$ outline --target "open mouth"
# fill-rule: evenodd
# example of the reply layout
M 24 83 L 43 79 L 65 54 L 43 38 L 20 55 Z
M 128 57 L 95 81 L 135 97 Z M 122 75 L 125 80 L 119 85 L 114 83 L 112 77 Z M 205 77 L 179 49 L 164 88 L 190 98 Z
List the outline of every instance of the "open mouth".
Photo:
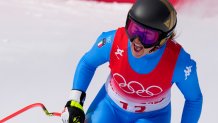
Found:
M 141 45 L 134 43 L 133 42 L 135 52 L 141 52 L 139 51 L 143 50 L 144 47 Z

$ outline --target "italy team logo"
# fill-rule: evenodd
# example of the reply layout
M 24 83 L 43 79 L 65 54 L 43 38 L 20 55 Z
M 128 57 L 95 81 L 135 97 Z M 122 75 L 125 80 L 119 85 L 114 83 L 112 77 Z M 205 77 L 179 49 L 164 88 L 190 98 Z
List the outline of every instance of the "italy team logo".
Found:
M 106 38 L 103 38 L 98 44 L 99 49 L 100 48 L 103 47 L 106 43 Z

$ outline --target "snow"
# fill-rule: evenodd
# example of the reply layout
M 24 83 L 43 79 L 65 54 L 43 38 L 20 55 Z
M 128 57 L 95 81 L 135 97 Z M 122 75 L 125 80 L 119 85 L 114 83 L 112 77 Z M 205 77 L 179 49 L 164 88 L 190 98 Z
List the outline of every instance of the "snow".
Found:
M 61 112 L 68 98 L 72 83 L 73 75 L 78 62 L 82 55 L 92 46 L 99 34 L 103 31 L 107 31 L 124 25 L 127 12 L 131 5 L 114 3 L 113 4 L 70 0 L 1 0 L 0 3 L 0 91 L 0 119 L 28 105 L 36 102 L 40 102 L 44 104 L 50 112 Z M 203 110 L 199 123 L 212 122 L 216 122 L 216 113 L 214 112 L 218 110 L 217 84 L 218 80 L 216 76 L 218 72 L 218 56 L 215 51 L 218 44 L 216 41 L 218 37 L 218 16 L 216 6 L 217 2 L 213 1 L 213 10 L 209 9 L 209 1 L 204 3 L 198 3 L 197 8 L 190 9 L 190 6 L 178 11 L 177 41 L 186 49 L 197 62 L 199 80 L 204 98 Z M 24 123 L 28 122 L 35 123 L 61 123 L 60 117 L 47 117 L 40 108 L 34 108 L 8 121 L 7 123 Z M 109 71 L 107 63 L 97 69 L 91 84 L 87 92 L 87 97 L 84 108 L 86 110 L 99 89 L 105 81 Z M 176 86 L 173 86 L 172 93 L 172 123 L 176 123 L 180 122 L 184 99 Z

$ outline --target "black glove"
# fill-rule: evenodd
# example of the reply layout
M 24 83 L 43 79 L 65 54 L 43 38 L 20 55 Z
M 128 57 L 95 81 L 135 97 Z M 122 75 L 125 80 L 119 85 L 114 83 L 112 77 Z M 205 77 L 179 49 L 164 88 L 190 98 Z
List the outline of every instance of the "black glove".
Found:
M 63 123 L 84 123 L 85 118 L 85 114 L 83 108 L 83 102 L 85 98 L 85 93 L 81 91 L 76 90 L 72 90 L 71 93 L 72 100 L 68 101 L 66 105 L 65 104 L 65 108 L 61 116 L 62 118 Z

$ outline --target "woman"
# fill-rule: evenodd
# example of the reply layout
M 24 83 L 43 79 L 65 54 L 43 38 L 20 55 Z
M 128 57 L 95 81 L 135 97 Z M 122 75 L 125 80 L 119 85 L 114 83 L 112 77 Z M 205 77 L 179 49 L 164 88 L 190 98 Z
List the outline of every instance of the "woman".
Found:
M 63 122 L 68 123 L 84 122 L 91 123 L 170 123 L 171 115 L 171 93 L 170 89 L 175 82 L 185 98 L 185 103 L 181 120 L 182 123 L 197 123 L 200 117 L 202 106 L 202 96 L 198 81 L 196 69 L 196 62 L 190 58 L 189 54 L 185 52 L 181 45 L 173 40 L 177 20 L 175 8 L 166 0 L 137 0 L 129 11 L 128 14 L 125 27 L 111 31 L 102 33 L 97 40 L 91 50 L 84 55 L 77 66 L 70 98 L 65 107 L 65 110 L 62 116 Z M 109 62 L 109 66 L 111 71 L 105 84 L 91 105 L 87 113 L 86 118 L 82 107 L 85 99 L 85 93 L 97 67 L 105 62 Z

